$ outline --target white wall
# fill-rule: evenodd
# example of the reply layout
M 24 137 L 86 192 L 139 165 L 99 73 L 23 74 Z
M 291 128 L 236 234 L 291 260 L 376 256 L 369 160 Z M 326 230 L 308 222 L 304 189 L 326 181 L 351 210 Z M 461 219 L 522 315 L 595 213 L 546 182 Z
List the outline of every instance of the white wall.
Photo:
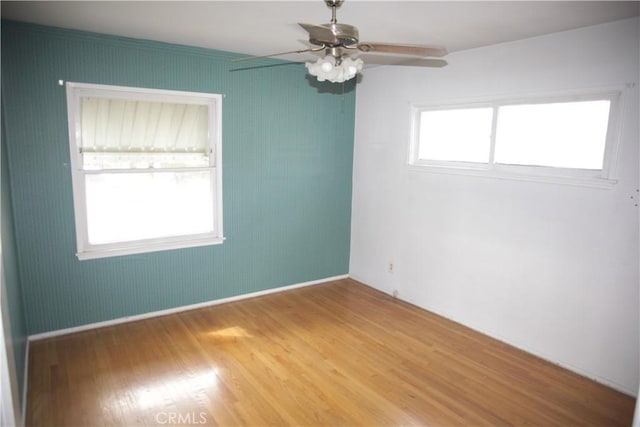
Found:
M 352 226 L 351 276 L 388 293 L 398 290 L 399 297 L 633 395 L 638 392 L 639 304 L 639 267 L 638 192 L 638 140 L 639 20 L 633 19 L 520 41 L 449 54 L 446 68 L 383 67 L 364 70 L 357 94 Z M 618 178 L 613 190 L 410 171 L 406 166 L 410 121 L 409 102 L 436 103 L 473 98 L 623 85 L 634 82 L 636 87 L 626 89 Z M 388 272 L 388 262 L 394 262 L 394 272 Z

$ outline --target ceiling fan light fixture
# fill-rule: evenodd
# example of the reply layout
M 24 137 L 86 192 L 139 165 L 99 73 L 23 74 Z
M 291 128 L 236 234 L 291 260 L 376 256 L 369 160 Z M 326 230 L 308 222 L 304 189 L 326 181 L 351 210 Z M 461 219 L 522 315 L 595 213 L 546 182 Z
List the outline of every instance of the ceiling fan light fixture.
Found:
M 341 65 L 346 69 L 346 74 L 350 77 L 346 78 L 348 79 L 354 78 L 356 74 L 362 70 L 363 65 L 363 61 L 359 58 L 353 59 L 349 57 L 345 57 L 343 60 Z
M 326 58 L 321 62 L 321 66 L 320 67 L 322 71 L 326 73 L 330 73 L 333 70 L 334 66 L 334 61 L 328 60 Z
M 298 23 L 308 34 L 308 40 L 311 46 L 298 50 L 265 55 L 246 57 L 232 60 L 233 62 L 272 57 L 294 53 L 317 53 L 325 50 L 325 57 L 313 62 L 306 62 L 305 65 L 311 75 L 315 76 L 318 81 L 342 82 L 352 79 L 362 70 L 363 62 L 359 57 L 354 59 L 345 54 L 371 53 L 376 54 L 397 55 L 401 57 L 414 57 L 416 61 L 406 61 L 398 62 L 398 65 L 408 65 L 440 67 L 446 65 L 446 61 L 420 61 L 429 57 L 441 57 L 446 55 L 448 51 L 443 47 L 435 46 L 385 43 L 361 42 L 359 38 L 359 31 L 355 26 L 337 22 L 336 11 L 343 4 L 344 0 L 323 0 L 332 11 L 331 23 L 321 24 Z
M 362 70 L 363 62 L 360 58 L 353 59 L 349 57 L 343 57 L 338 60 L 333 55 L 327 55 L 323 58 L 319 58 L 316 62 L 306 62 L 305 65 L 311 75 L 316 76 L 318 81 L 329 81 L 333 83 L 343 82 L 353 78 Z

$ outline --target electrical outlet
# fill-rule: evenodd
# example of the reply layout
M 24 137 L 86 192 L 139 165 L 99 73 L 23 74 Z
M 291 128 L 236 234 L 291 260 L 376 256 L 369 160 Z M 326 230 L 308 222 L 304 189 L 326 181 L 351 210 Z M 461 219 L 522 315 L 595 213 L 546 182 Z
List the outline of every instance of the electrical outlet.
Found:
M 390 261 L 388 264 L 388 271 L 389 273 L 393 273 L 394 269 L 394 265 L 393 261 Z

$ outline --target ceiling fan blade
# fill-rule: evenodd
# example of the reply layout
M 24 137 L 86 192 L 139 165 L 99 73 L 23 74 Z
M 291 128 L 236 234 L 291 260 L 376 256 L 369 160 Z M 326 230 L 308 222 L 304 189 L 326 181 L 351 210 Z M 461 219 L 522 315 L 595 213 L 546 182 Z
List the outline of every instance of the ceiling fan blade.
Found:
M 425 57 L 441 57 L 447 54 L 446 48 L 434 46 L 410 45 L 391 44 L 385 43 L 362 42 L 358 44 L 358 49 L 363 52 L 370 53 L 383 53 L 399 55 Z
M 340 44 L 340 41 L 331 29 L 327 27 L 320 25 L 311 24 L 303 23 L 297 23 L 304 29 L 309 33 L 309 40 L 311 43 L 318 44 L 336 45 Z
M 318 51 L 324 49 L 324 47 L 319 48 L 310 48 L 298 50 L 283 52 L 265 55 L 253 56 L 238 58 L 231 61 L 234 62 L 239 62 L 253 60 L 257 59 L 273 57 L 278 56 L 290 54 L 310 52 Z
M 411 58 L 394 56 L 376 55 L 363 54 L 359 56 L 367 65 L 376 66 L 385 66 L 389 65 L 396 66 L 414 66 L 421 67 L 440 68 L 449 64 L 444 59 L 422 58 Z
M 447 60 L 437 59 L 430 59 L 418 58 L 416 59 L 410 59 L 393 64 L 393 65 L 406 66 L 414 66 L 435 68 L 439 68 L 447 66 L 448 64 Z

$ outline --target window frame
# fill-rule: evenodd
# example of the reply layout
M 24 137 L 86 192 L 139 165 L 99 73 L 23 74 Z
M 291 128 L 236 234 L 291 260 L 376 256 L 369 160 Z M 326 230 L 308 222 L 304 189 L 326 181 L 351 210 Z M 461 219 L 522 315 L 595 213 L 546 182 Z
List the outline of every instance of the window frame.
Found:
M 616 176 L 617 162 L 620 134 L 620 119 L 624 102 L 624 87 L 609 87 L 558 92 L 525 94 L 511 97 L 501 97 L 461 100 L 449 103 L 410 103 L 410 134 L 407 164 L 410 170 L 424 172 L 478 176 L 502 179 L 521 180 L 609 188 L 617 183 Z M 610 106 L 602 169 L 598 170 L 527 165 L 500 164 L 494 161 L 499 110 L 502 106 L 545 104 L 568 102 L 594 101 L 605 100 L 610 101 Z M 420 128 L 421 112 L 426 111 L 484 108 L 493 108 L 489 159 L 488 163 L 474 163 L 458 161 L 443 161 L 419 159 Z
M 132 87 L 66 82 L 66 91 L 69 141 L 77 251 L 76 255 L 79 260 L 83 260 L 194 247 L 222 244 L 225 239 L 223 232 L 222 186 L 222 94 L 217 94 Z M 208 141 L 209 145 L 209 166 L 203 167 L 159 168 L 136 169 L 132 168 L 91 170 L 82 168 L 81 133 L 81 97 L 102 97 L 114 99 L 206 105 L 208 109 L 209 129 Z M 206 170 L 210 173 L 212 189 L 215 193 L 213 198 L 213 232 L 206 233 L 153 238 L 102 244 L 90 244 L 88 237 L 87 203 L 85 177 L 92 174 L 148 173 L 196 172 Z

